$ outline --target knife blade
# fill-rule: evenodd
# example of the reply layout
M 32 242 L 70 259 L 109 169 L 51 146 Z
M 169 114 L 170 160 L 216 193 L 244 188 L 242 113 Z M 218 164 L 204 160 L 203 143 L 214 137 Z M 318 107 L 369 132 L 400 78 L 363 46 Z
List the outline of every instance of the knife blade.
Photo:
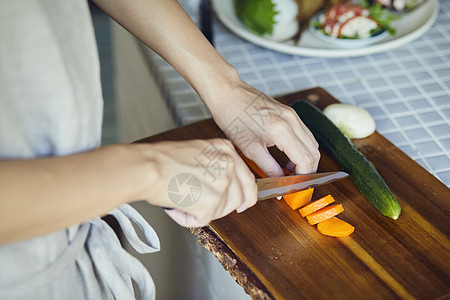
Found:
M 318 186 L 342 179 L 349 176 L 347 173 L 340 171 L 334 172 L 319 173 L 300 175 L 293 175 L 281 177 L 261 178 L 256 179 L 258 189 L 258 193 L 257 195 L 258 201 L 264 200 L 296 192 L 313 187 Z

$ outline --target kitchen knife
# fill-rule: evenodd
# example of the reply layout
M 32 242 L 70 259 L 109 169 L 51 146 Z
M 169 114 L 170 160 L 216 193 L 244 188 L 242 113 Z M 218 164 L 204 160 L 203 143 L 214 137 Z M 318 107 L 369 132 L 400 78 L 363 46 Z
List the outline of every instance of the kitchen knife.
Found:
M 319 173 L 300 175 L 292 175 L 280 177 L 262 178 L 256 179 L 256 182 L 258 190 L 257 197 L 258 201 L 269 199 L 288 194 L 329 183 L 349 176 L 347 173 L 340 171 L 334 172 Z M 166 210 L 171 210 L 174 208 L 162 207 Z
M 341 171 L 333 172 L 319 173 L 300 175 L 293 175 L 281 177 L 261 178 L 256 179 L 258 190 L 258 196 L 257 194 L 258 201 L 264 200 L 292 193 L 329 183 L 350 176 L 346 173 Z

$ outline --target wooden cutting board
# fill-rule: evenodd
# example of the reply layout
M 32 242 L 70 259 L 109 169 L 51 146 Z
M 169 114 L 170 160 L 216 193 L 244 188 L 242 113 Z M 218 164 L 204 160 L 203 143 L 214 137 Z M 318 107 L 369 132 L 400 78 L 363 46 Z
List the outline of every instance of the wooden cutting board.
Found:
M 373 208 L 350 180 L 346 179 L 316 188 L 313 199 L 331 194 L 346 210 L 338 216 L 356 227 L 355 231 L 350 237 L 334 238 L 322 235 L 297 212 L 290 209 L 283 201 L 271 200 L 263 201 L 241 214 L 233 213 L 226 217 L 211 223 L 209 227 L 190 230 L 199 237 L 199 242 L 213 253 L 236 280 L 255 299 L 450 299 L 450 193 L 448 188 L 381 135 L 376 132 L 368 138 L 354 141 L 359 150 L 372 162 L 390 187 L 402 207 L 402 213 L 397 221 L 383 216 Z M 221 132 L 212 120 L 207 120 L 173 130 L 139 141 L 152 142 L 163 140 L 183 140 L 197 138 L 211 138 L 221 136 Z M 298 99 L 308 99 L 322 109 L 328 105 L 339 102 L 320 87 L 276 98 L 281 102 L 289 104 Z M 323 152 L 319 168 L 321 172 L 339 170 L 338 165 Z M 274 152 L 276 158 L 282 160 L 280 153 Z

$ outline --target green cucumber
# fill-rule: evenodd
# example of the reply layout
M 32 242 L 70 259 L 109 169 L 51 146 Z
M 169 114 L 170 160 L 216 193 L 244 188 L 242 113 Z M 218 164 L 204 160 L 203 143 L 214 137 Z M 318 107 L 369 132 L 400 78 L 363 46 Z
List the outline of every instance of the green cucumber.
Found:
M 313 134 L 321 147 L 332 157 L 345 172 L 349 173 L 349 177 L 366 197 L 369 202 L 382 214 L 387 217 L 394 219 L 398 218 L 401 212 L 401 208 L 398 202 L 383 179 L 372 164 L 338 128 L 317 108 L 306 101 L 301 100 L 294 103 L 292 107 Z

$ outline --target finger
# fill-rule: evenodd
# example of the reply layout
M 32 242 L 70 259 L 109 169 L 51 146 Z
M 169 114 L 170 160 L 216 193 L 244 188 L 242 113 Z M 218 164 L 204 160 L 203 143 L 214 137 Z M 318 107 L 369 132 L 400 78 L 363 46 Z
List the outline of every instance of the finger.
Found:
M 257 200 L 257 189 L 255 177 L 251 171 L 250 171 L 242 159 L 236 159 L 237 163 L 236 170 L 237 178 L 241 188 L 242 200 L 240 206 L 236 210 L 238 213 L 242 212 L 256 204 Z
M 301 128 L 299 129 L 294 129 L 295 134 L 296 133 L 300 133 L 302 135 L 298 136 L 303 140 L 311 142 L 312 147 L 314 148 L 318 148 L 320 146 L 319 145 L 315 138 L 313 134 L 309 129 L 304 123 L 295 111 L 295 110 L 292 109 L 294 117 L 296 122 L 295 123 Z M 291 127 L 294 128 L 296 127 Z
M 300 145 L 294 148 L 298 149 L 303 148 L 300 150 L 294 150 L 288 147 L 285 151 L 286 155 L 294 160 L 295 164 L 295 174 L 306 174 L 315 173 L 317 170 L 317 164 L 315 158 L 311 154 L 305 147 L 301 142 Z
M 285 167 L 290 173 L 291 174 L 296 174 L 296 164 L 291 161 L 289 161 L 286 165 Z M 312 173 L 318 172 L 317 171 L 319 163 L 319 160 L 317 160 L 313 165 L 312 169 Z
M 263 172 L 269 177 L 279 177 L 285 175 L 281 167 L 269 152 L 267 148 L 260 144 L 254 144 L 248 152 L 243 154 L 247 156 L 247 157 L 254 161 Z
M 253 206 L 257 203 L 257 192 L 256 183 L 254 182 L 251 184 L 255 187 L 254 188 L 250 188 L 249 184 L 246 189 L 244 191 L 244 197 L 245 197 L 243 202 L 236 210 L 237 213 L 241 213 Z
M 318 154 L 311 153 L 311 152 L 305 145 L 302 141 L 287 134 L 279 139 L 279 143 L 275 145 L 286 154 L 293 163 L 289 165 L 295 164 L 295 174 L 305 174 L 314 173 L 317 168 Z M 316 150 L 312 150 L 318 152 L 317 148 Z
M 312 173 L 316 173 L 317 172 L 320 160 L 320 151 L 319 153 L 319 159 L 315 160 L 315 161 L 313 165 Z
M 292 108 L 288 108 L 283 115 L 284 121 L 287 123 L 280 127 L 283 131 L 273 137 L 275 141 L 276 146 L 288 156 L 292 163 L 290 163 L 285 167 L 292 172 L 295 166 L 295 173 L 307 173 L 316 172 L 320 155 L 318 151 L 318 144 L 311 132 Z
M 318 144 L 313 134 L 312 133 L 304 123 L 296 112 L 293 108 L 288 106 L 284 106 L 283 120 L 287 122 L 288 123 L 288 127 L 293 129 L 294 132 L 297 133 L 301 134 L 301 138 L 303 139 L 307 138 L 317 149 L 318 145 Z
M 312 157 L 313 161 L 312 168 L 312 172 L 316 172 L 317 171 L 320 159 L 319 145 L 318 144 L 316 140 L 315 139 L 311 142 L 313 143 L 310 143 L 311 140 L 302 140 L 303 144 L 305 145 Z
M 289 163 L 285 166 L 290 170 L 295 164 L 295 173 L 313 173 L 317 171 L 320 155 L 318 148 L 318 144 L 311 132 L 309 130 L 299 118 L 297 117 L 299 128 L 291 127 L 287 130 L 285 135 L 281 136 L 283 145 L 282 145 L 284 153 L 288 156 L 292 163 Z M 276 147 L 279 147 L 278 143 Z
M 299 121 L 302 128 L 303 128 L 304 132 L 307 136 L 308 137 L 307 141 L 310 141 L 312 145 L 312 148 L 318 148 L 319 146 L 319 145 L 313 134 L 310 130 L 303 122 L 299 117 L 298 119 Z
M 285 119 L 290 121 L 291 126 L 289 126 L 292 132 L 306 147 L 311 153 L 314 157 L 319 147 L 319 145 L 314 136 L 307 126 L 303 122 L 295 111 L 292 109 L 292 113 Z M 291 119 L 296 119 L 294 120 Z
M 318 143 L 310 131 L 303 122 L 299 119 L 301 130 L 293 130 L 293 132 L 297 137 L 305 146 L 309 151 L 313 154 L 318 151 L 319 145 Z
M 225 197 L 223 199 L 225 205 L 221 213 L 217 215 L 218 218 L 223 217 L 227 215 L 240 207 L 244 201 L 243 196 L 242 188 L 237 177 L 237 173 L 235 173 L 231 175 L 233 176 L 233 177 L 229 186 L 225 193 Z

